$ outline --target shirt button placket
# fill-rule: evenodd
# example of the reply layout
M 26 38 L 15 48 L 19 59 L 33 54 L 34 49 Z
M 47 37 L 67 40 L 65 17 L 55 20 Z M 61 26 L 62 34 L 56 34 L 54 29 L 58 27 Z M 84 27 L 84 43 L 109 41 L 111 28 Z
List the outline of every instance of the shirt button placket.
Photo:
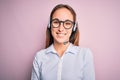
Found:
M 61 57 L 58 63 L 58 69 L 57 76 L 57 80 L 61 80 L 62 69 L 63 57 Z

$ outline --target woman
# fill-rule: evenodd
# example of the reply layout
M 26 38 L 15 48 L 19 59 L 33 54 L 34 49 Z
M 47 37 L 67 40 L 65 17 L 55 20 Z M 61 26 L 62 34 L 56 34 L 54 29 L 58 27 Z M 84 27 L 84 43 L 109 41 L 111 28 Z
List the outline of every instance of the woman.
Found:
M 50 20 L 47 28 L 46 43 L 46 48 L 42 50 L 37 53 L 33 62 L 33 66 L 31 80 L 95 80 L 95 76 L 94 69 L 93 61 L 91 51 L 87 48 L 82 48 L 78 47 L 79 41 L 79 33 L 78 26 L 76 20 L 76 15 L 75 11 L 68 5 L 60 4 L 56 6 L 55 6 L 52 11 L 50 16 Z

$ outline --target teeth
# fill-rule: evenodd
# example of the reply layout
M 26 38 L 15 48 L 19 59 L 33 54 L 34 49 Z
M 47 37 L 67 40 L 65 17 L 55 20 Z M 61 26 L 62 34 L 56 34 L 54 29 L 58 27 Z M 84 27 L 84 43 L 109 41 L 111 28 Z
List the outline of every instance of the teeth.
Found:
M 59 36 L 63 36 L 65 34 L 58 34 Z
M 57 33 L 58 36 L 65 36 L 67 34 L 61 33 Z

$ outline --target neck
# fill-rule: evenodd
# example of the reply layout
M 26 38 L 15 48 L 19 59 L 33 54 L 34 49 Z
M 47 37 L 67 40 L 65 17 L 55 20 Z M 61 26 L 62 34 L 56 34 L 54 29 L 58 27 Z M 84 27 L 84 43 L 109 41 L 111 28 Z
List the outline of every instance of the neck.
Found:
M 55 49 L 60 57 L 63 55 L 70 43 L 68 42 L 64 42 L 66 43 L 55 43 L 53 44 Z

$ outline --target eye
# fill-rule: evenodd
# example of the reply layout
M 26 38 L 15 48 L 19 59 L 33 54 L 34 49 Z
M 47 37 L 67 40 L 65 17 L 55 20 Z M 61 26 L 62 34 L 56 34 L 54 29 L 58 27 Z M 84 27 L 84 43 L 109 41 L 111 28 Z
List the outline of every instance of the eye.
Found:
M 63 24 L 67 27 L 68 25 L 68 27 L 72 25 L 73 24 L 69 21 L 67 21 Z
M 59 20 L 56 20 L 56 19 L 52 21 L 52 26 L 54 27 L 58 27 L 59 25 Z
M 69 22 L 65 22 L 65 25 L 71 25 L 71 23 Z
M 60 23 L 56 20 L 52 22 L 54 23 L 52 24 L 58 24 Z
M 74 24 L 70 21 L 68 20 L 64 22 L 64 27 L 67 29 L 71 28 L 73 25 Z

